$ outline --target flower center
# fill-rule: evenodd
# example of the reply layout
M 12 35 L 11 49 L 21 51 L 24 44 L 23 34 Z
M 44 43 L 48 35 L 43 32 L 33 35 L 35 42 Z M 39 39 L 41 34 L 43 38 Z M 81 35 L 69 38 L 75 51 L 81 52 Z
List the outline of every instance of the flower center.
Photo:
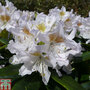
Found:
M 37 25 L 37 28 L 42 32 L 44 32 L 46 28 L 44 24 L 45 23 L 40 23 L 42 24 Z
M 38 52 L 33 52 L 35 53 L 30 53 L 31 55 L 38 56 L 40 60 L 49 60 L 49 57 L 47 56 L 43 57 L 42 55 L 46 55 L 47 54 L 43 52 L 42 54 Z
M 65 12 L 61 11 L 60 14 L 60 16 L 64 16 L 65 14 Z

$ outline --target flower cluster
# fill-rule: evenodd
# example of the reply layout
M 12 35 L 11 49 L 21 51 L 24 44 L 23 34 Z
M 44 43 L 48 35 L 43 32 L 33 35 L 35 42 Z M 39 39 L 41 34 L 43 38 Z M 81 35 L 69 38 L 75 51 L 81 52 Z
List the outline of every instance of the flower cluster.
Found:
M 53 70 L 54 68 L 60 77 L 61 75 L 60 69 L 63 65 L 63 67 L 68 67 L 69 65 L 69 56 L 71 55 L 75 55 L 81 53 L 81 45 L 74 40 L 75 37 L 84 37 L 82 38 L 89 40 L 85 43 L 89 43 L 90 41 L 90 15 L 86 18 L 80 16 L 73 13 L 73 10 L 69 11 L 66 11 L 66 9 L 64 6 L 60 9 L 56 7 L 56 8 L 50 10 L 48 15 L 47 15 L 43 13 L 24 11 L 17 10 L 17 8 L 10 2 L 6 0 L 6 6 L 2 6 L 0 3 L 0 31 L 4 30 L 5 28 L 8 32 L 12 33 L 14 40 L 10 40 L 7 49 L 13 54 L 15 54 L 10 59 L 11 64 L 18 64 L 23 63 L 22 67 L 19 70 L 19 75 L 21 75 L 23 76 L 27 74 L 31 74 L 33 72 L 37 71 L 41 74 L 43 82 L 46 84 L 48 83 L 49 79 L 51 74 L 48 68 L 51 67 Z M 81 34 L 77 35 L 77 33 L 78 32 Z

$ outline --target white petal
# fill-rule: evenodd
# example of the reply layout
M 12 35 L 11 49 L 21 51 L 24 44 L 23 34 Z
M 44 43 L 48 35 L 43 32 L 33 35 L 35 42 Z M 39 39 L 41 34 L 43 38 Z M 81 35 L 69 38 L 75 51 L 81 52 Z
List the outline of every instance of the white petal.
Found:
M 23 76 L 27 74 L 31 74 L 33 72 L 29 70 L 23 65 L 19 70 L 19 75 Z
M 42 76 L 42 79 L 45 85 L 47 85 L 51 74 L 49 71 L 47 65 L 44 69 L 44 72 L 45 76 Z

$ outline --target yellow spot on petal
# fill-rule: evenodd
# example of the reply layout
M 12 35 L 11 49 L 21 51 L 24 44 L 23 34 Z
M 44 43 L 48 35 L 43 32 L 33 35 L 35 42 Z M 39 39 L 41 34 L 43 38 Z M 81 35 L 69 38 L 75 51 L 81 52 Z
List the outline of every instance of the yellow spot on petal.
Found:
M 41 73 L 41 77 L 42 75 L 44 78 L 45 74 L 46 73 Z
M 20 36 L 17 37 L 20 43 L 22 42 Z
M 34 52 L 36 53 L 32 53 L 30 54 L 36 56 L 40 56 L 42 55 L 38 52 Z
M 60 36 L 55 35 L 57 34 L 51 34 L 50 33 L 49 38 L 51 42 L 53 41 L 57 43 L 64 42 L 64 39 Z
M 2 21 L 7 21 L 7 23 L 10 19 L 10 16 L 6 15 L 1 15 L 0 18 Z
M 49 37 L 50 41 L 54 41 L 56 38 L 57 37 L 56 34 L 50 34 Z
M 28 35 L 32 35 L 26 27 L 24 27 L 23 32 Z
M 37 28 L 42 32 L 44 32 L 46 28 L 44 24 L 45 23 L 40 23 L 42 24 L 37 25 Z
M 68 19 L 67 18 L 65 22 L 67 22 L 71 21 L 69 18 Z
M 18 36 L 18 39 L 20 39 L 20 36 Z
M 62 37 L 58 36 L 57 37 L 55 40 L 56 43 L 59 43 L 64 41 L 64 39 Z
M 83 24 L 79 22 L 77 25 L 80 26 Z
M 49 57 L 47 56 L 46 55 L 45 59 L 49 60 Z
M 60 14 L 60 16 L 64 16 L 65 14 L 65 12 L 61 11 Z
M 9 12 L 9 7 L 7 7 L 6 8 Z

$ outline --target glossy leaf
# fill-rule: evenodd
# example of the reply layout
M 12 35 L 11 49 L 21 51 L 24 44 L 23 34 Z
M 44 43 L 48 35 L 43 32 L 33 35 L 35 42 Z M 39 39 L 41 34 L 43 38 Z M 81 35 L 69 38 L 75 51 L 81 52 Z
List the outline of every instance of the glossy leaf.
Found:
M 59 78 L 58 76 L 54 75 L 52 75 L 53 80 L 54 80 L 68 90 L 85 90 L 82 86 L 77 83 L 72 77 L 68 76 L 64 76 Z
M 17 65 L 10 65 L 5 67 L 1 69 L 0 70 L 0 78 L 11 77 L 18 75 L 19 68 L 21 67 L 21 64 Z
M 27 75 L 21 78 L 23 78 L 15 83 L 15 85 L 12 87 L 12 90 L 39 90 L 40 87 L 40 81 L 38 80 L 38 75 L 36 74 L 36 75 L 35 74 L 32 74 L 32 75 Z M 37 76 L 36 76 L 37 75 Z
M 0 47 L 0 51 L 1 50 L 7 47 L 7 45 L 4 45 Z
M 85 88 L 87 89 L 85 90 L 90 90 L 90 81 L 80 84 Z
M 8 40 L 3 38 L 0 38 L 0 42 L 4 44 L 8 44 Z
M 79 63 L 74 64 L 76 63 L 72 64 L 72 65 L 79 74 L 90 74 L 90 60 L 86 60 L 88 61 L 84 61 Z
M 90 60 L 90 52 L 89 51 L 82 54 L 83 61 Z

